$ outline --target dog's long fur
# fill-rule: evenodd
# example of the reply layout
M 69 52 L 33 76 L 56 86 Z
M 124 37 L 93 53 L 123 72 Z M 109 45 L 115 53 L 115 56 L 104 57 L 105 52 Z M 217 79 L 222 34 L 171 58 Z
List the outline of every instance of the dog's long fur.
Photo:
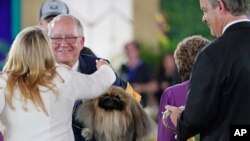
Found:
M 87 139 L 91 141 L 139 141 L 143 139 L 148 134 L 151 129 L 149 116 L 146 114 L 138 102 L 137 102 L 128 94 L 121 88 L 112 86 L 108 92 L 93 100 L 85 101 L 79 108 L 76 115 L 76 119 L 83 124 L 83 127 L 87 127 L 81 131 Z M 90 137 L 86 136 L 87 133 Z

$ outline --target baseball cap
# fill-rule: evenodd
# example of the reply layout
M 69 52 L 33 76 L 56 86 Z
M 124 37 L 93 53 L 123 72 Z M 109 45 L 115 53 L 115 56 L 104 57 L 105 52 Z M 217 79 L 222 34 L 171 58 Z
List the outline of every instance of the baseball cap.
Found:
M 68 7 L 63 1 L 59 0 L 45 0 L 45 1 L 42 5 L 40 11 L 40 19 L 43 19 L 49 16 L 55 15 L 56 16 L 62 14 L 68 14 L 69 12 Z

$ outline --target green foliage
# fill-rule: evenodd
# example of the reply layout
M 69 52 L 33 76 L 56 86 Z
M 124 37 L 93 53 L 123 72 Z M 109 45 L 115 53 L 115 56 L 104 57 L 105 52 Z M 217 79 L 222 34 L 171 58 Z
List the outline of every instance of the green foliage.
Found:
M 154 67 L 159 67 L 161 61 L 164 54 L 169 53 L 174 53 L 174 51 L 178 43 L 185 38 L 189 36 L 196 35 L 201 35 L 211 40 L 212 36 L 210 35 L 210 31 L 206 24 L 205 25 L 202 21 L 202 17 L 203 13 L 200 9 L 199 1 L 197 0 L 160 0 L 160 6 L 163 16 L 165 20 L 166 31 L 166 35 L 164 36 L 165 35 L 160 36 L 159 40 L 159 44 L 155 47 L 149 46 L 139 42 L 142 47 L 141 48 L 141 55 L 143 59 Z
M 199 1 L 197 0 L 160 0 L 161 11 L 162 11 L 167 23 L 169 27 L 169 32 L 168 30 L 167 35 L 170 41 L 170 45 L 169 43 L 170 48 L 176 48 L 176 45 L 184 38 L 188 36 L 195 35 L 201 35 L 209 39 L 213 38 L 210 36 L 210 32 L 207 26 L 202 21 L 202 12 L 200 9 Z
M 1 57 L 6 57 L 7 52 L 8 54 L 9 48 L 8 46 L 7 43 L 3 42 L 5 41 L 0 40 L 0 53 Z M 1 71 L 5 62 L 5 60 L 0 60 L 0 69 Z
M 141 47 L 140 50 L 140 54 L 143 60 L 148 63 L 153 67 L 156 69 L 159 68 L 161 61 L 163 57 L 166 53 L 172 53 L 174 52 L 174 48 L 170 48 L 169 45 L 169 41 L 166 37 L 167 42 L 164 43 L 166 44 L 162 44 L 160 43 L 156 46 L 149 46 L 145 44 L 141 43 L 143 42 L 138 42 Z
M 156 68 L 157 68 L 160 62 L 161 58 L 161 53 L 158 51 L 157 51 L 156 47 L 148 46 L 142 43 L 140 43 L 141 48 L 140 49 L 140 54 L 143 60 L 148 63 L 152 66 Z

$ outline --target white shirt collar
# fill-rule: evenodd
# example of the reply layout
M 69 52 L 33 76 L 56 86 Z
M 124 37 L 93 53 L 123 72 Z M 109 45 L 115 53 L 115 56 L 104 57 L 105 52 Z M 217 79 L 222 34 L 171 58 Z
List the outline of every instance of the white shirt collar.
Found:
M 248 21 L 249 23 L 250 20 L 248 19 L 238 19 L 240 20 L 235 20 L 231 22 L 230 21 L 227 25 L 226 23 L 226 26 L 224 26 L 222 34 L 223 34 L 228 27 L 236 23 Z
M 79 60 L 77 60 L 77 61 L 72 68 L 72 70 L 77 71 L 78 71 L 79 67 Z

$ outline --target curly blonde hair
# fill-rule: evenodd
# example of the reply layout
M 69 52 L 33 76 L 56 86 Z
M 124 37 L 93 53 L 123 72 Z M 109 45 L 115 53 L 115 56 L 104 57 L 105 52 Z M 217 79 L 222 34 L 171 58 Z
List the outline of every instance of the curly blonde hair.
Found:
M 209 43 L 209 40 L 199 35 L 194 35 L 196 36 L 192 36 L 185 38 L 178 44 L 176 49 L 174 53 L 175 62 L 179 73 L 180 73 L 183 82 L 184 81 L 189 80 L 189 79 L 192 69 L 196 56 L 201 50 L 203 48 Z

